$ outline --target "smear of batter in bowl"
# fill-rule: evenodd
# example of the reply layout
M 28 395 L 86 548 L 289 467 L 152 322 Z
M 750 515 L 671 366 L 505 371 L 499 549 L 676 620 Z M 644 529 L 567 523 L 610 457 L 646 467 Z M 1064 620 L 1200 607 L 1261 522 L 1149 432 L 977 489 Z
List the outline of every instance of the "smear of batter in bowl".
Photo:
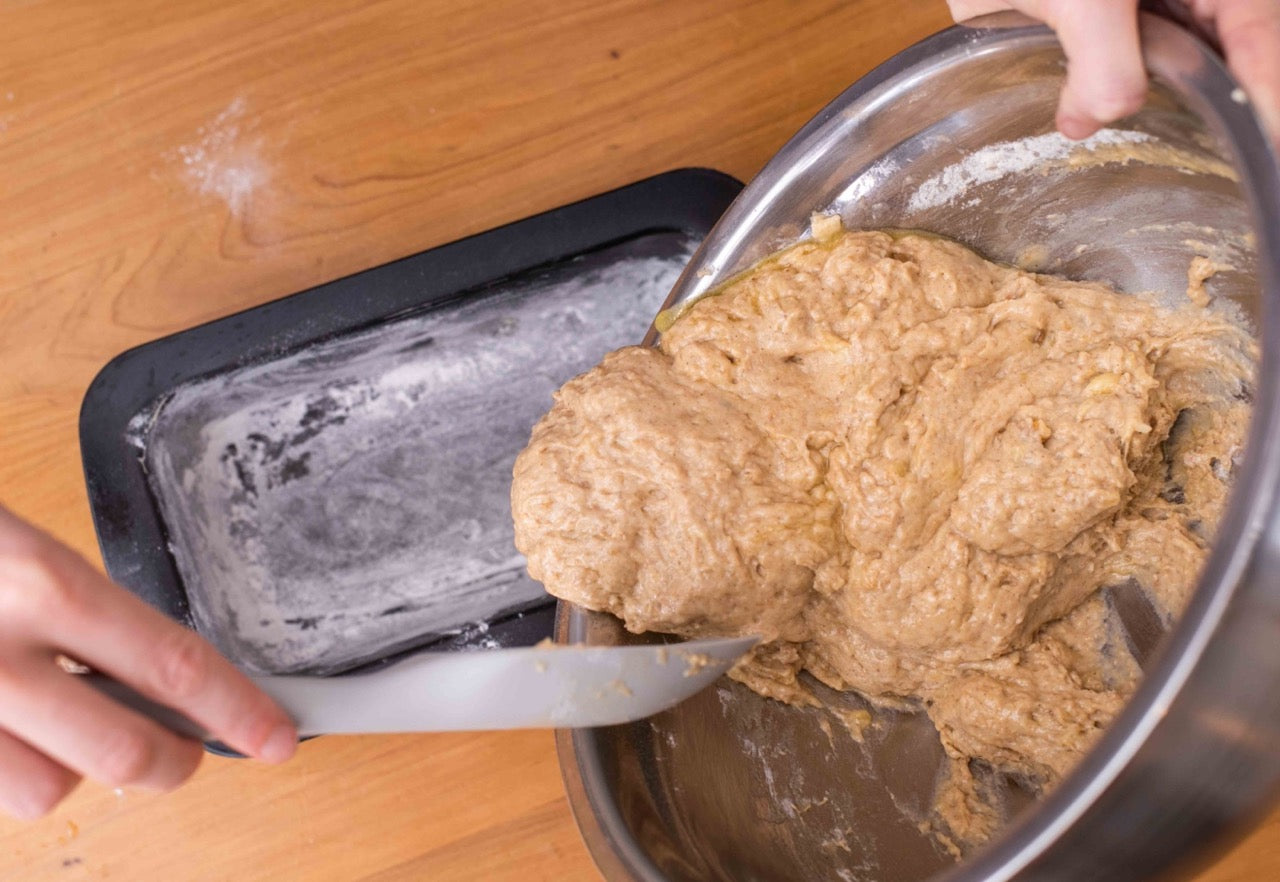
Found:
M 1135 579 L 1167 621 L 1181 612 L 1205 559 L 1247 428 L 1256 345 L 1238 323 L 1195 303 L 1170 311 L 1148 298 L 990 263 L 957 243 L 926 235 L 845 231 L 827 224 L 818 235 L 764 262 L 681 314 L 655 348 L 624 348 L 563 387 L 515 465 L 512 495 L 517 547 L 527 555 L 530 574 L 561 599 L 619 616 L 629 629 L 695 636 L 759 634 L 764 642 L 731 675 L 765 696 L 800 705 L 816 703 L 799 673 L 881 703 L 924 706 L 951 761 L 937 792 L 934 830 L 957 853 L 994 833 L 1002 814 L 975 774 L 978 763 L 1049 789 L 1072 767 L 1133 692 L 1141 672 L 1100 590 Z

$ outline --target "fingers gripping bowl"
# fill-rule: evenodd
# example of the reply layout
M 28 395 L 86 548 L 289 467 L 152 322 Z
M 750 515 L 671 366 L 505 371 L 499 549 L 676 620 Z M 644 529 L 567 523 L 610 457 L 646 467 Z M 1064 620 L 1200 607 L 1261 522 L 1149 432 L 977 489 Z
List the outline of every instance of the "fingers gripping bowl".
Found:
M 803 234 L 809 210 L 833 210 L 850 228 L 914 227 L 955 237 L 994 259 L 1074 278 L 1109 282 L 1123 292 L 1185 292 L 1188 261 L 1198 255 L 1222 267 L 1209 288 L 1220 305 L 1235 304 L 1259 332 L 1263 352 L 1249 445 L 1201 587 L 1133 701 L 1077 770 L 1034 811 L 1019 813 L 1019 788 L 1009 786 L 1003 804 L 1020 822 L 957 872 L 961 878 L 1131 878 L 1158 869 L 1268 793 L 1277 770 L 1267 740 L 1274 737 L 1277 711 L 1251 691 L 1274 684 L 1280 664 L 1269 641 L 1249 632 L 1265 626 L 1255 611 L 1268 600 L 1265 532 L 1273 501 L 1275 456 L 1261 440 L 1275 432 L 1269 354 L 1275 318 L 1261 306 L 1276 283 L 1275 167 L 1248 109 L 1231 100 L 1234 85 L 1198 43 L 1158 21 L 1145 21 L 1149 65 L 1159 79 L 1145 111 L 1080 146 L 1052 135 L 1052 106 L 1061 78 L 1061 56 L 1046 30 L 1021 26 L 950 30 L 902 54 L 849 90 L 792 141 L 734 205 L 691 264 L 672 298 L 678 307 Z M 560 736 L 566 779 L 587 840 L 606 874 L 617 879 L 821 878 L 914 879 L 948 868 L 950 861 L 921 826 L 944 758 L 932 727 L 909 709 L 867 708 L 848 696 L 831 699 L 850 718 L 873 725 L 834 731 L 821 711 L 780 707 L 735 685 L 636 726 Z M 613 621 L 566 607 L 560 616 L 563 635 L 600 643 L 628 640 Z M 1244 783 L 1224 771 L 1243 762 L 1258 773 Z

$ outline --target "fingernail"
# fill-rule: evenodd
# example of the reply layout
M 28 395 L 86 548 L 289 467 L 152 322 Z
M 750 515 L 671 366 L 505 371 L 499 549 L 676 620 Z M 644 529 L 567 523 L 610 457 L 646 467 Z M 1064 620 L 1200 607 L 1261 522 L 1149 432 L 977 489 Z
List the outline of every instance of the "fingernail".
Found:
M 13 802 L 9 807 L 9 812 L 16 820 L 25 822 L 37 820 L 45 814 L 47 810 L 33 802 L 22 800 Z
M 1098 129 L 1097 123 L 1090 119 L 1069 115 L 1059 115 L 1057 122 L 1058 129 L 1066 137 L 1073 140 L 1081 140 L 1090 136 Z
M 288 724 L 282 724 L 274 729 L 263 744 L 259 752 L 259 758 L 268 763 L 280 763 L 286 761 L 295 753 L 297 745 L 297 734 L 295 728 Z
M 37 792 L 20 792 L 12 795 L 7 801 L 6 811 L 20 821 L 32 821 L 42 818 L 50 812 L 58 800 L 47 795 L 43 796 Z

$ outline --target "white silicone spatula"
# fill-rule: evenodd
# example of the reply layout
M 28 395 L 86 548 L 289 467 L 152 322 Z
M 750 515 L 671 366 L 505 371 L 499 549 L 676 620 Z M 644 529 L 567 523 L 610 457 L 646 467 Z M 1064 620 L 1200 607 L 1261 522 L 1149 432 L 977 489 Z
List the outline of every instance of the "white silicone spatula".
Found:
M 292 676 L 254 677 L 255 682 L 293 718 L 302 736 L 321 734 L 590 727 L 611 725 L 640 719 L 667 709 L 711 684 L 757 642 L 755 637 L 698 640 L 666 645 L 611 647 L 545 645 L 532 648 L 420 653 L 397 663 L 365 673 L 330 677 Z M 193 721 L 102 674 L 86 674 L 86 680 L 111 697 L 183 735 L 206 740 L 211 736 Z

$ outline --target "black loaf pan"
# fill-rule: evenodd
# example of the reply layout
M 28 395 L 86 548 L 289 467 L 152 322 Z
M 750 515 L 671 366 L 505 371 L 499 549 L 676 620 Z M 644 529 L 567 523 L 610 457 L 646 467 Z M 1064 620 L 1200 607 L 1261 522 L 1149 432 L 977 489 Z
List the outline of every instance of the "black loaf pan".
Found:
M 531 644 L 551 634 L 554 602 L 543 593 L 493 607 L 467 623 L 441 628 L 413 620 L 411 603 L 394 604 L 365 619 L 346 609 L 370 602 L 363 592 L 343 588 L 342 536 L 329 535 L 333 530 L 400 531 L 412 545 L 414 524 L 350 511 L 329 512 L 333 493 L 305 492 L 310 454 L 291 455 L 327 431 L 351 436 L 358 410 L 333 414 L 335 389 L 351 400 L 397 400 L 411 409 L 421 395 L 431 396 L 431 376 L 452 376 L 450 364 L 436 364 L 407 396 L 342 392 L 366 386 L 357 375 L 300 398 L 309 408 L 287 434 L 253 431 L 221 452 L 222 476 L 185 486 L 178 477 L 191 471 L 212 437 L 225 443 L 227 400 L 242 417 L 263 418 L 279 431 L 279 415 L 259 407 L 250 390 L 262 388 L 267 399 L 280 384 L 305 387 L 313 353 L 355 351 L 385 335 L 408 333 L 417 342 L 400 348 L 411 366 L 415 347 L 429 352 L 437 328 L 463 327 L 528 339 L 532 372 L 573 333 L 578 313 L 559 315 L 557 328 L 522 326 L 513 319 L 475 321 L 489 303 L 524 302 L 544 289 L 561 298 L 581 273 L 596 280 L 569 292 L 594 299 L 627 295 L 609 287 L 611 267 L 649 258 L 658 261 L 647 283 L 667 285 L 742 186 L 721 172 L 684 168 L 442 246 L 142 345 L 115 357 L 94 379 L 81 406 L 80 439 L 91 510 L 106 568 L 113 579 L 170 617 L 202 632 L 239 666 L 261 672 L 336 673 L 370 667 L 418 650 Z M 258 609 L 203 612 L 185 576 L 204 566 L 190 523 L 177 524 L 177 513 L 190 509 L 198 523 L 223 501 L 249 513 L 231 526 L 230 535 L 250 534 L 259 547 L 278 541 L 278 530 L 266 528 L 268 508 L 287 503 L 306 510 L 307 529 L 280 546 L 292 557 L 276 577 L 306 585 L 315 557 L 325 557 L 319 577 L 332 580 L 319 613 L 275 621 Z M 262 616 L 260 624 L 303 641 L 329 627 L 334 636 L 324 659 L 297 652 L 274 658 L 218 624 L 244 626 L 248 616 Z M 390 636 L 384 627 L 371 652 L 343 655 L 345 629 L 354 618 L 362 626 L 380 617 L 406 625 Z M 460 467 L 487 478 L 491 498 L 499 480 L 509 486 L 510 450 L 482 462 L 466 461 L 466 444 L 457 444 Z M 414 462 L 403 463 L 404 476 L 379 461 L 381 504 L 400 485 L 408 496 L 423 497 Z M 512 412 L 512 401 L 494 410 L 523 423 L 510 428 L 508 446 L 550 405 L 549 395 Z M 491 511 L 467 519 L 469 535 L 510 529 Z M 470 504 L 455 492 L 447 504 L 417 506 L 431 518 Z M 473 412 L 484 413 L 490 388 L 463 394 Z M 667 292 L 659 289 L 629 309 L 656 312 Z M 645 326 L 617 329 L 621 337 L 607 348 L 641 340 Z M 394 537 L 363 536 L 362 554 Z M 361 454 L 376 458 L 384 440 L 374 436 Z M 237 572 L 224 547 L 218 567 Z M 240 601 L 269 586 L 248 584 Z M 459 359 L 470 364 L 484 354 L 462 352 Z M 521 567 L 501 578 L 528 580 Z M 547 376 L 548 390 L 570 376 Z M 431 419 L 432 408 L 417 407 L 425 420 Z M 450 527 L 432 522 L 437 537 Z M 400 537 L 390 553 L 403 551 Z

